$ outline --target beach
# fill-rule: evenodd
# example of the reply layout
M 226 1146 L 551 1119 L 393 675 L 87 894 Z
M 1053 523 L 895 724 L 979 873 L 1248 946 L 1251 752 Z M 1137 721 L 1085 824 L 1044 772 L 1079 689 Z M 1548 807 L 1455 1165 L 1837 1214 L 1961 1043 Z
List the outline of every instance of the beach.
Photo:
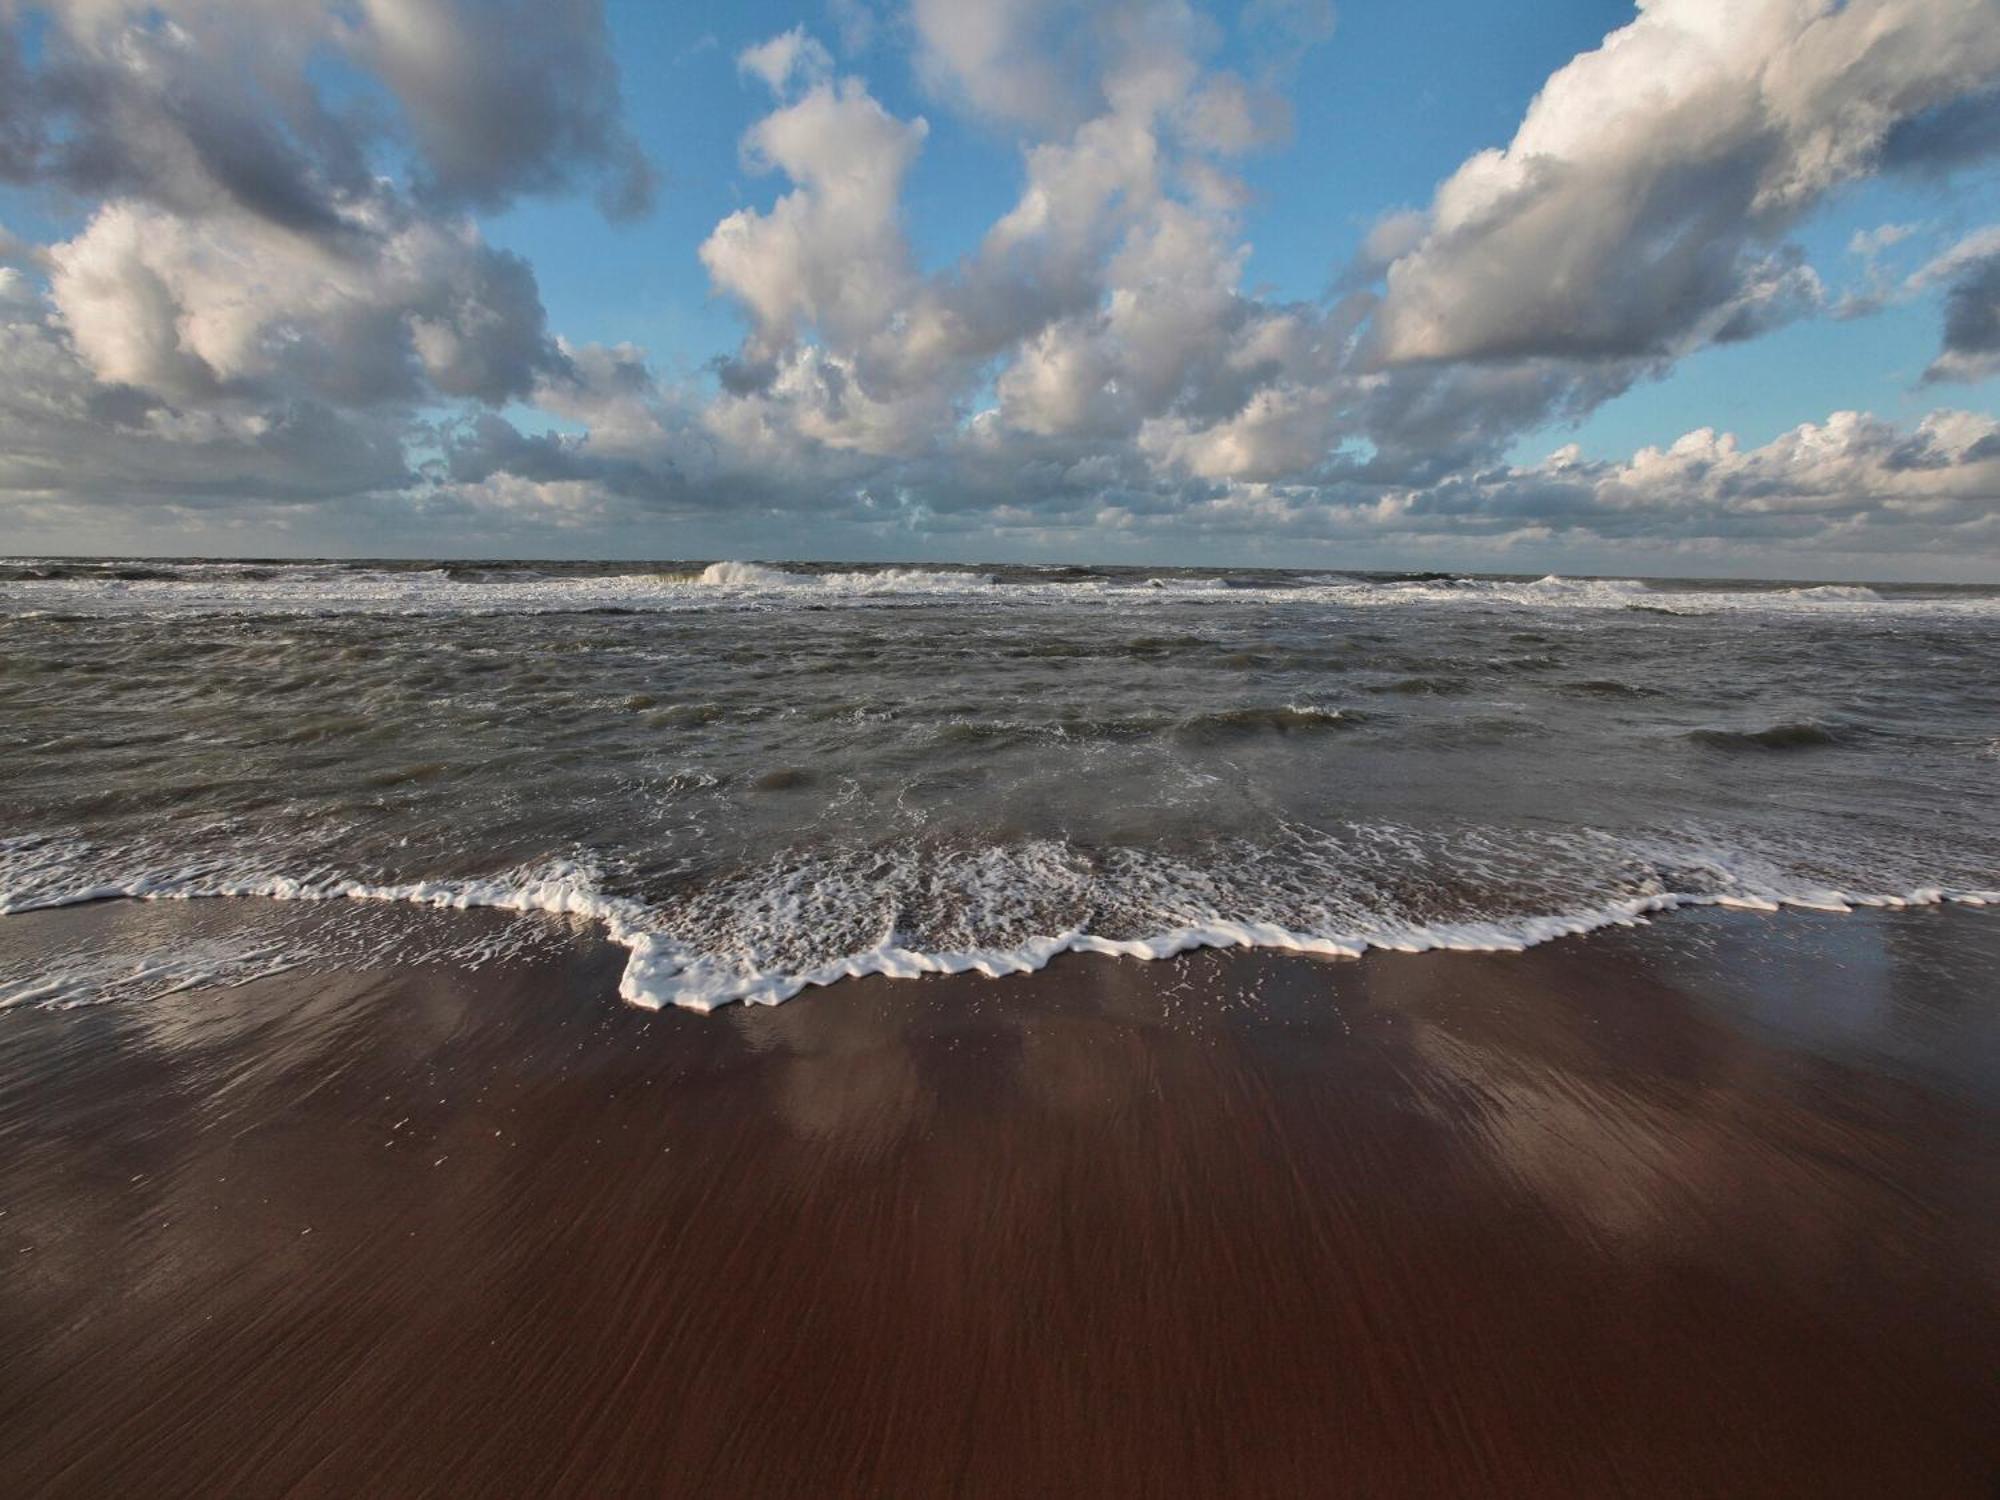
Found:
M 1359 960 L 1208 950 L 1157 963 L 1070 955 L 1031 975 L 848 980 L 779 1005 L 648 1012 L 618 1001 L 624 953 L 576 921 L 530 952 L 483 963 L 322 966 L 122 1003 L 0 1011 L 0 1488 L 12 1494 L 1755 1494 L 1986 1495 L 2000 1469 L 2000 919 L 1962 906 L 1846 913 L 1690 911 L 1513 953 L 1371 953 Z M 16 915 L 0 925 L 10 956 L 163 946 L 255 928 L 269 902 L 112 901 Z M 477 911 L 395 915 L 479 934 L 524 919 Z

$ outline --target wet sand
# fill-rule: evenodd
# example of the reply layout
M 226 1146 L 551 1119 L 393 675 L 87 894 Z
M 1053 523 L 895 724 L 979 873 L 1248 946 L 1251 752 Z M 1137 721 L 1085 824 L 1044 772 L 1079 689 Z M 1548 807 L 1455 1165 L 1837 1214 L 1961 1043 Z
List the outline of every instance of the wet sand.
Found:
M 1208 953 L 1156 965 L 1073 957 L 1034 977 L 850 982 L 773 1009 L 646 1015 L 614 1000 L 621 955 L 581 934 L 551 954 L 468 973 L 433 967 L 308 976 L 92 1009 L 0 1012 L 0 1482 L 7 1495 L 443 1495 L 1992 1494 L 2000 1452 L 2000 914 L 1950 909 L 1843 916 L 1696 913 L 1513 955 L 1375 955 L 1358 962 Z M 0 921 L 0 945 L 87 946 L 116 928 L 256 922 L 258 902 L 84 907 Z

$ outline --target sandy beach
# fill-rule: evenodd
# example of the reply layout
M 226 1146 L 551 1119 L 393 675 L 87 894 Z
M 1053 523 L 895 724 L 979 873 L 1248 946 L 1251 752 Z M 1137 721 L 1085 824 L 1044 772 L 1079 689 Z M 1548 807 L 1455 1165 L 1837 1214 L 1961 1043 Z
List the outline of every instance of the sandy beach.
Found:
M 1378 955 L 1352 962 L 1213 952 L 1155 964 L 1076 957 L 1033 977 L 849 982 L 774 1009 L 645 1014 L 615 1001 L 618 954 L 582 934 L 535 962 L 295 977 L 132 1004 L 0 1015 L 0 1486 L 15 1495 L 198 1494 L 1983 1494 L 2000 1468 L 2000 1130 L 1994 1061 L 2000 921 L 1969 910 L 1838 915 L 1698 913 L 1513 955 Z M 111 903 L 10 919 L 4 942 L 89 945 L 109 928 L 256 922 L 260 902 Z

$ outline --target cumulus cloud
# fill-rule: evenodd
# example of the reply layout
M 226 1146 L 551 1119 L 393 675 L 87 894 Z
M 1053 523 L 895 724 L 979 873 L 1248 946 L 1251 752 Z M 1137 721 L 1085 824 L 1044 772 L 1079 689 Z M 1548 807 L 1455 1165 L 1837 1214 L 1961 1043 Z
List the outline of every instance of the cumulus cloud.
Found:
M 879 24 L 877 13 L 868 0 L 826 0 L 825 10 L 835 29 L 843 53 L 852 56 L 868 51 L 875 41 Z
M 1388 263 L 1385 296 L 1370 335 L 1374 355 L 1384 363 L 1547 356 L 1614 359 L 1672 354 L 1707 339 L 1745 335 L 1815 304 L 1819 290 L 1810 270 L 1778 248 L 1781 237 L 1834 188 L 1886 164 L 1922 165 L 1922 123 L 1990 89 L 2000 65 L 2000 28 L 1986 0 L 1651 0 L 1637 19 L 1551 76 L 1508 146 L 1472 156 L 1437 189 L 1418 240 Z
M 1531 512 L 1561 515 L 1561 523 L 1612 539 L 1784 538 L 1816 547 L 1854 544 L 1860 534 L 1915 529 L 1929 548 L 1946 549 L 1954 532 L 1988 535 L 2000 513 L 2000 424 L 1989 417 L 1941 409 L 1906 430 L 1862 412 L 1838 412 L 1818 423 L 1804 423 L 1761 447 L 1744 449 L 1732 435 L 1701 428 L 1666 446 L 1645 448 L 1623 463 L 1586 464 L 1562 455 L 1537 468 L 1510 472 L 1493 482 L 1478 504 L 1493 509 L 1496 494 L 1520 502 Z M 1550 493 L 1567 491 L 1576 503 L 1561 508 L 1550 503 Z
M 887 454 L 958 445 L 960 424 L 978 416 L 987 443 L 1019 438 L 1130 443 L 1146 420 L 1173 409 L 1215 417 L 1239 407 L 1260 379 L 1313 344 L 1304 311 L 1260 308 L 1236 291 L 1243 257 L 1217 160 L 1253 147 L 1271 127 L 1248 85 L 1200 66 L 1203 29 L 1184 4 L 1136 2 L 1070 18 L 1047 45 L 1095 58 L 1094 109 L 1062 129 L 1070 106 L 1045 100 L 1009 106 L 1037 117 L 1024 142 L 1022 192 L 965 261 L 927 278 L 915 273 L 897 218 L 901 182 L 924 138 L 922 121 L 893 121 L 856 80 L 821 81 L 756 125 L 745 143 L 752 161 L 780 165 L 799 186 L 768 213 L 745 210 L 725 221 L 702 250 L 713 279 L 751 314 L 754 333 L 726 377 L 716 421 L 769 447 L 794 439 Z M 996 93 L 994 50 L 970 45 L 944 8 L 917 17 L 933 27 L 970 108 L 987 109 Z M 1014 27 L 1005 57 L 1039 59 L 1025 38 L 1059 26 L 1061 17 L 1029 8 L 986 15 L 985 25 Z M 805 45 L 794 32 L 746 53 L 782 92 Z M 998 399 L 991 413 L 974 413 L 966 403 L 981 384 Z
M 255 222 L 180 219 L 147 205 L 118 200 L 99 210 L 82 234 L 49 250 L 51 297 L 82 358 L 105 384 L 132 386 L 181 403 L 281 390 L 360 407 L 442 394 L 498 403 L 529 393 L 539 372 L 557 358 L 530 270 L 521 259 L 486 247 L 469 226 L 415 218 L 399 224 L 357 223 L 354 251 L 339 252 Z
M 611 213 L 641 207 L 651 175 L 620 121 L 617 82 L 598 0 L 472 6 L 453 0 L 336 4 L 329 0 L 0 0 L 0 177 L 62 188 L 98 203 L 76 234 L 48 247 L 0 242 L 0 258 L 36 273 L 8 272 L 6 398 L 0 405 L 0 494 L 78 493 L 97 505 L 128 497 L 212 507 L 230 498 L 267 504 L 402 494 L 413 513 L 424 505 L 410 451 L 426 443 L 430 409 L 462 401 L 497 407 L 573 374 L 549 330 L 531 267 L 487 243 L 462 207 L 497 207 L 517 195 L 595 184 Z M 393 119 L 345 102 L 323 76 L 334 65 L 372 71 L 401 111 Z M 402 184 L 377 164 L 383 150 L 401 154 Z M 16 23 L 37 19 L 32 60 Z
M 744 209 L 724 219 L 701 248 L 701 257 L 718 287 L 743 301 L 756 323 L 756 350 L 767 356 L 784 348 L 804 325 L 814 327 L 838 347 L 849 348 L 883 325 L 906 298 L 912 274 L 899 223 L 902 182 L 926 135 L 926 123 L 891 117 L 856 78 L 822 80 L 756 124 L 745 141 L 745 156 L 756 169 L 781 171 L 797 185 L 766 212 Z M 774 85 L 782 87 L 797 72 L 796 52 L 771 63 Z
M 1091 77 L 1088 63 L 1075 48 L 1053 46 L 1055 31 L 1076 12 L 1055 0 L 911 0 L 910 19 L 918 42 L 917 67 L 935 92 L 961 98 L 974 109 L 998 119 L 1038 131 L 1057 130 L 1080 123 L 1090 112 Z
M 338 195 L 366 187 L 368 174 L 361 136 L 302 82 L 308 61 L 327 37 L 328 19 L 286 0 L 257 0 L 235 12 L 210 0 L 186 0 L 158 7 L 72 1 L 34 9 L 45 17 L 38 64 L 30 67 L 10 29 L 0 40 L 0 140 L 0 169 L 10 180 L 56 182 L 86 197 L 141 196 L 181 214 L 237 212 L 308 234 L 336 230 Z
M 0 225 L 0 267 L 37 267 L 45 262 L 45 253 L 42 248 L 24 240 L 7 229 L 4 225 Z
M 1886 223 L 1869 230 L 1857 230 L 1850 238 L 1848 246 L 1849 253 L 1872 263 L 1882 252 L 1907 240 L 1918 231 L 1916 225 L 1901 223 Z
M 169 504 L 220 511 L 245 502 L 289 505 L 407 487 L 413 476 L 405 461 L 402 422 L 392 413 L 352 411 L 304 397 L 273 407 L 251 402 L 214 402 L 198 409 L 176 407 L 142 388 L 102 380 L 78 350 L 47 301 L 18 270 L 0 269 L 0 411 L 0 507 L 18 513 L 28 505 L 149 506 Z
M 826 48 L 800 25 L 745 49 L 736 59 L 740 70 L 763 81 L 772 92 L 782 97 L 790 93 L 795 83 L 810 84 L 822 81 L 832 72 L 833 60 Z
M 1917 569 L 1946 573 L 1967 558 L 1990 557 L 2000 537 L 2000 422 L 1982 415 L 1942 409 L 1907 429 L 1855 411 L 1804 424 L 1759 447 L 1745 447 L 1732 435 L 1705 428 L 1617 461 L 1589 461 L 1570 444 L 1537 465 L 1461 469 L 1418 486 L 1370 483 L 1358 470 L 1316 485 L 1234 485 L 1216 489 L 1177 510 L 1176 522 L 1219 544 L 1247 535 L 1300 553 L 1312 548 L 1372 549 L 1451 560 L 1455 565 L 1520 568 L 1520 551 L 1600 571 L 1608 557 L 1635 571 L 1705 571 L 1743 556 L 1785 556 L 1797 573 L 1875 576 L 1894 555 L 1910 554 Z

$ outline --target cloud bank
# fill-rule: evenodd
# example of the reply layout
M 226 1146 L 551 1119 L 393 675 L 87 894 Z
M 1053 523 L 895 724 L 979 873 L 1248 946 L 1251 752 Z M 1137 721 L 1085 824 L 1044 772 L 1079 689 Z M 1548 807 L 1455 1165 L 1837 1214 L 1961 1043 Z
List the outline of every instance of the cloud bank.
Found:
M 1561 553 L 1698 569 L 1744 547 L 1827 571 L 1898 553 L 1921 565 L 2000 556 L 2000 470 L 1992 419 L 1946 408 L 1900 426 L 1844 411 L 1750 450 L 1707 428 L 1614 464 L 1506 462 L 1523 435 L 1576 419 L 1693 354 L 1836 309 L 1792 234 L 1841 189 L 1877 176 L 1961 173 L 2000 150 L 2000 17 L 1986 0 L 1659 0 L 1547 79 L 1507 143 L 1464 160 L 1419 208 L 1385 213 L 1321 298 L 1281 301 L 1246 286 L 1243 162 L 1291 132 L 1285 89 L 1309 48 L 1339 44 L 1325 5 L 1256 3 L 1230 25 L 1180 0 L 913 0 L 897 18 L 843 7 L 841 55 L 901 40 L 926 113 L 898 114 L 804 26 L 744 48 L 736 66 L 765 109 L 741 138 L 743 168 L 775 196 L 726 215 L 692 253 L 746 332 L 694 382 L 658 378 L 642 349 L 572 344 L 550 328 L 530 264 L 485 242 L 477 219 L 528 195 L 589 193 L 612 219 L 644 215 L 657 178 L 623 122 L 620 78 L 598 0 L 73 0 L 0 8 L 0 177 L 93 204 L 74 236 L 42 246 L 0 236 L 0 513 L 52 534 L 122 517 L 311 515 L 312 533 L 447 539 L 458 526 L 530 551 L 538 538 L 731 535 L 864 553 L 1281 554 L 1300 546 L 1463 561 Z M 926 268 L 906 232 L 910 178 L 943 117 L 1011 139 L 1020 165 L 1014 199 L 956 263 Z M 2000 371 L 2000 241 L 1983 231 L 1912 276 L 1908 292 L 1941 299 L 1940 343 L 1928 387 Z

